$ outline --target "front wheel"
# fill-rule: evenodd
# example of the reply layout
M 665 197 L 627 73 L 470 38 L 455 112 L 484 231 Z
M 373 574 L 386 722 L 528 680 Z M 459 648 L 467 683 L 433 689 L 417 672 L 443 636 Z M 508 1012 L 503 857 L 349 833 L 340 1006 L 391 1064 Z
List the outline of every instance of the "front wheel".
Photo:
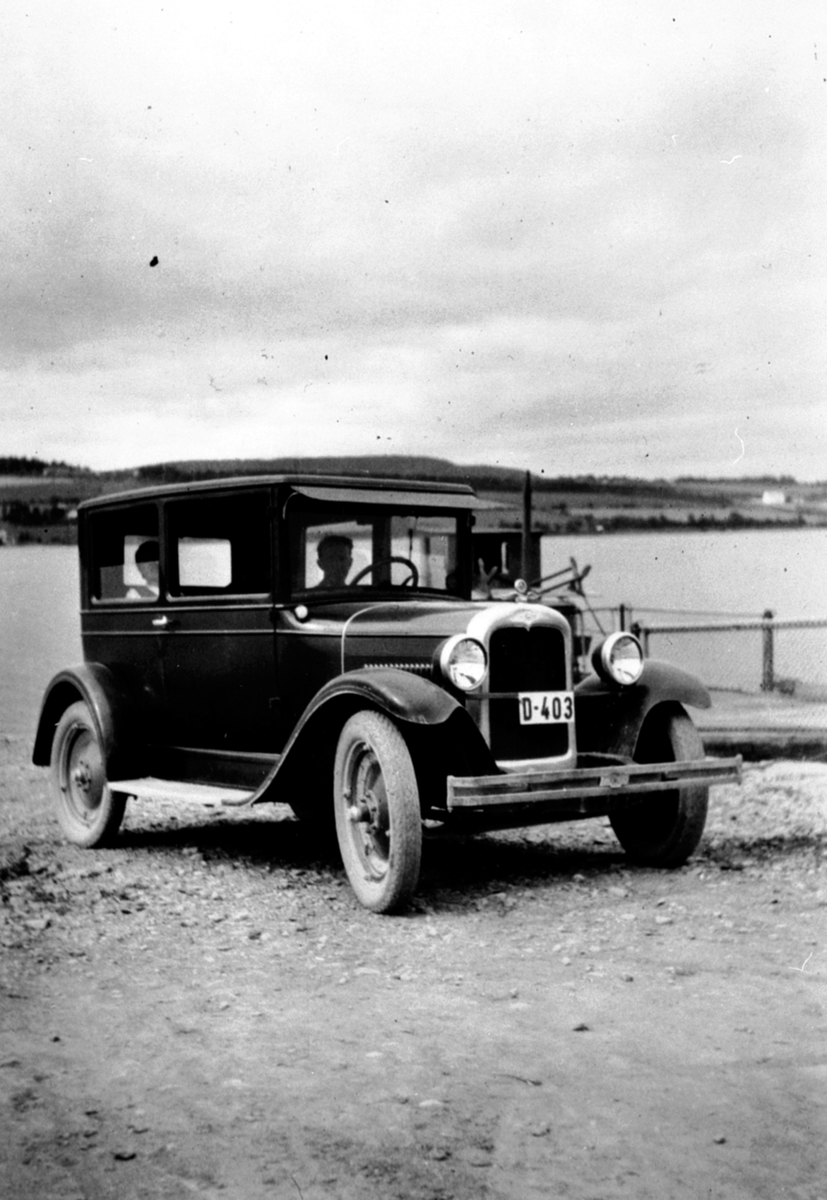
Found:
M 111 844 L 119 830 L 126 804 L 126 795 L 112 792 L 106 779 L 103 754 L 96 727 L 88 707 L 84 702 L 76 702 L 65 711 L 57 726 L 51 752 L 51 788 L 61 829 L 70 842 L 88 849 Z
M 418 789 L 412 760 L 402 735 L 394 724 L 382 714 L 365 709 L 356 713 L 344 725 L 338 742 L 334 771 L 334 797 L 336 832 L 344 866 L 354 893 L 364 906 L 378 913 L 385 913 L 401 907 L 411 898 L 418 881 L 421 861 L 422 829 Z
M 694 785 L 655 793 L 628 809 L 609 816 L 612 828 L 630 859 L 641 865 L 657 867 L 676 867 L 682 865 L 696 849 L 702 837 L 708 809 L 709 787 Z M 704 759 L 704 746 L 691 718 L 680 706 L 671 706 L 660 712 L 656 711 L 645 721 L 635 754 L 635 761 L 643 763 L 670 762 Z

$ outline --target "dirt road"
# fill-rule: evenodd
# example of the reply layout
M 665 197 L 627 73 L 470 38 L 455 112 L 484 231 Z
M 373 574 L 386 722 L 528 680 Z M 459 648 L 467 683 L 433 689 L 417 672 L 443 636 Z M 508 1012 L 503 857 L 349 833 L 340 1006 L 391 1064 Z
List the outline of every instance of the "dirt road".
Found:
M 277 808 L 230 814 L 193 808 L 131 809 L 117 849 L 88 853 L 61 844 L 49 807 L 44 774 L 30 767 L 24 741 L 0 738 L 0 1188 L 7 1200 L 211 1197 L 362 1200 L 554 1197 L 814 1200 L 827 1198 L 827 1021 L 825 1015 L 827 900 L 821 857 L 827 836 L 827 765 L 778 763 L 750 766 L 744 789 L 716 788 L 707 842 L 688 868 L 672 873 L 627 869 L 608 828 L 599 822 L 428 844 L 418 902 L 406 917 L 378 918 L 358 907 L 334 859 L 321 857 L 309 832 Z

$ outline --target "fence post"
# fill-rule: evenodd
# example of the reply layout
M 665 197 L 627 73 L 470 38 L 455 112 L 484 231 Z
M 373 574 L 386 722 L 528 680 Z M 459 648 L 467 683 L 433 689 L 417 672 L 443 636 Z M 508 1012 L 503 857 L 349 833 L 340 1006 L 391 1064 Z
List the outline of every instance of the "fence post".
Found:
M 771 623 L 774 617 L 773 611 L 768 609 L 763 612 L 763 619 L 765 623 L 762 628 L 763 651 L 762 660 L 762 674 L 761 691 L 770 691 L 774 690 L 774 631 Z
M 636 621 L 630 625 L 630 632 L 640 640 L 641 639 L 644 656 L 648 657 L 649 651 L 649 629 L 641 626 L 640 622 Z

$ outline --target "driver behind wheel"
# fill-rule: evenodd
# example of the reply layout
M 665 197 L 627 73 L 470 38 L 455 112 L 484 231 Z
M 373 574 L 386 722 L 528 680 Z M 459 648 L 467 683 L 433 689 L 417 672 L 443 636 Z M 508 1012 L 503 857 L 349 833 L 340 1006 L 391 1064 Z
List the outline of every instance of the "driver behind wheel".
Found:
M 347 577 L 353 564 L 353 543 L 351 538 L 340 534 L 328 534 L 320 540 L 317 550 L 317 563 L 322 572 L 322 578 L 316 586 L 320 588 L 339 588 L 347 585 Z

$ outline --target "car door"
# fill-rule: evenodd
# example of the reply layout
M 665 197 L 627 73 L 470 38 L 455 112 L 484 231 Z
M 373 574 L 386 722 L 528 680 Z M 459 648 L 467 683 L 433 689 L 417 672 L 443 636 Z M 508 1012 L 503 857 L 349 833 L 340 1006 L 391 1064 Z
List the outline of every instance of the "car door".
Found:
M 164 685 L 157 622 L 162 602 L 158 577 L 160 525 L 160 506 L 156 500 L 120 503 L 92 508 L 83 514 L 79 529 L 82 566 L 81 630 L 85 661 L 102 665 L 111 673 L 117 692 L 129 705 L 132 732 L 140 742 L 157 740 L 158 724 L 164 702 Z
M 164 506 L 166 602 L 156 615 L 164 685 L 164 739 L 167 746 L 196 750 L 204 761 L 273 753 L 275 746 L 275 648 L 272 589 L 272 551 L 270 529 L 270 489 L 256 488 L 167 498 Z

